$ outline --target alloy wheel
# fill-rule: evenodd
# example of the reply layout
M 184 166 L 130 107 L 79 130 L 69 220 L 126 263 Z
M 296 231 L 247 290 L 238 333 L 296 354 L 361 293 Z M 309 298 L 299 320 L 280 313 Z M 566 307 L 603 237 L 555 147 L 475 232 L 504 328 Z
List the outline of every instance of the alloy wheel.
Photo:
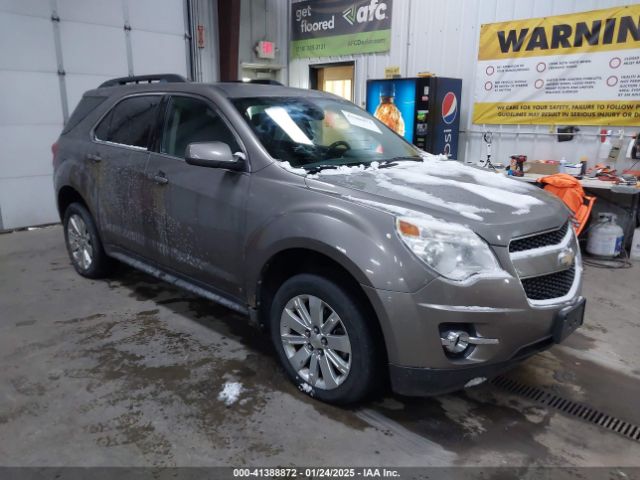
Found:
M 351 368 L 351 344 L 344 324 L 332 307 L 318 297 L 310 295 L 297 295 L 289 300 L 283 310 L 280 321 L 280 333 L 283 349 L 290 363 L 299 376 L 312 386 L 319 389 L 330 390 L 337 388 L 346 380 Z
M 88 270 L 93 261 L 93 246 L 91 241 L 91 237 L 86 224 L 80 215 L 74 213 L 69 218 L 67 225 L 67 237 L 72 258 L 75 264 L 83 270 Z

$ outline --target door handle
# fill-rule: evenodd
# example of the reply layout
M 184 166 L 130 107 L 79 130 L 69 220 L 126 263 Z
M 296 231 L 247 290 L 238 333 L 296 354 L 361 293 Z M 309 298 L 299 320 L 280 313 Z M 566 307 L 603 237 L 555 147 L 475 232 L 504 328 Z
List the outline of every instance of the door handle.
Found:
M 100 155 L 90 153 L 86 155 L 87 160 L 89 160 L 95 163 L 101 162 L 102 158 Z
M 168 183 L 169 181 L 167 177 L 162 174 L 158 173 L 160 174 L 156 174 L 153 178 L 156 183 L 160 185 L 164 185 Z

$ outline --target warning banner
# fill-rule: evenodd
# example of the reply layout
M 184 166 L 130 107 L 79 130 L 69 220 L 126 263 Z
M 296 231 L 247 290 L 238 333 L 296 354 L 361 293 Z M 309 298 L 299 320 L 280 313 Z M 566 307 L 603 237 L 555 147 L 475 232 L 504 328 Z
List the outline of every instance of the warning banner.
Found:
M 566 15 L 483 25 L 481 28 L 474 100 L 473 122 L 477 124 L 555 124 L 578 125 L 640 125 L 640 4 Z

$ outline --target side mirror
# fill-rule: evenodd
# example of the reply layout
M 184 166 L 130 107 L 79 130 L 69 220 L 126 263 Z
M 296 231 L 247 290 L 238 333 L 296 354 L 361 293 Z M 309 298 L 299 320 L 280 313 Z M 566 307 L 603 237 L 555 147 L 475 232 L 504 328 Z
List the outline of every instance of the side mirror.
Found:
M 220 168 L 232 170 L 243 170 L 245 157 L 243 153 L 232 153 L 230 148 L 226 143 L 216 141 L 212 142 L 197 142 L 188 144 L 185 153 L 185 159 L 187 164 L 198 166 L 213 168 Z

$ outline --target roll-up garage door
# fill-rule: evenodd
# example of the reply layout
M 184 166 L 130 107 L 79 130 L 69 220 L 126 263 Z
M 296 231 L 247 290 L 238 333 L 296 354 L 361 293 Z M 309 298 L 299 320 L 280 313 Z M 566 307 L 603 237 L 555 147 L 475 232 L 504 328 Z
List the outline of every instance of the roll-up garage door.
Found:
M 59 135 L 65 119 L 74 109 L 84 91 L 94 88 L 107 79 L 120 76 L 170 72 L 186 76 L 188 72 L 184 0 L 129 0 L 119 1 L 85 0 L 0 0 L 0 231 L 58 221 L 52 182 L 51 146 Z

